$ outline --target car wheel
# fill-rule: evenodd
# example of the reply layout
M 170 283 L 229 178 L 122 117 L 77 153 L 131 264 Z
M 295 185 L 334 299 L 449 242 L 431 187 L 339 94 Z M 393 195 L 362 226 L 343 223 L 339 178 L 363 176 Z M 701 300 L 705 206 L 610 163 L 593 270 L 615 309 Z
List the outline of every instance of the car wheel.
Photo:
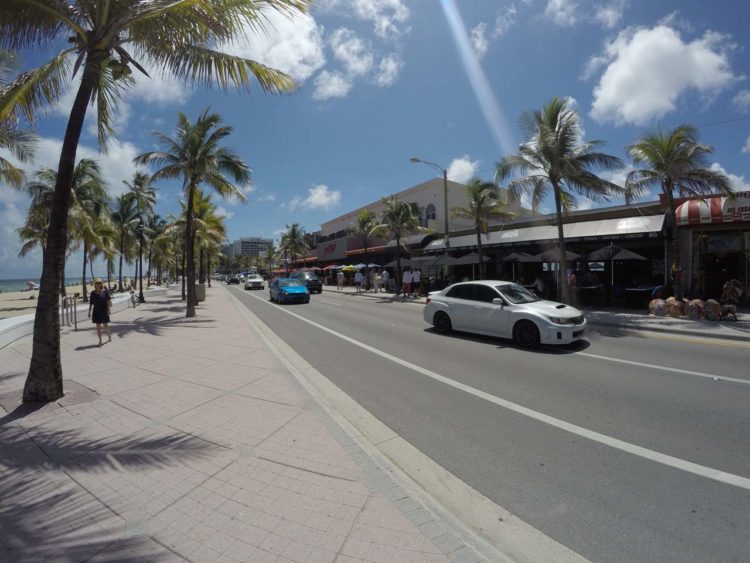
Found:
M 438 311 L 434 316 L 433 320 L 433 324 L 436 330 L 441 333 L 448 333 L 452 331 L 452 324 L 450 318 L 447 313 L 442 311 Z
M 539 345 L 540 341 L 540 335 L 538 327 L 532 321 L 526 320 L 521 320 L 514 325 L 513 334 L 513 340 L 518 345 L 525 348 L 530 348 Z

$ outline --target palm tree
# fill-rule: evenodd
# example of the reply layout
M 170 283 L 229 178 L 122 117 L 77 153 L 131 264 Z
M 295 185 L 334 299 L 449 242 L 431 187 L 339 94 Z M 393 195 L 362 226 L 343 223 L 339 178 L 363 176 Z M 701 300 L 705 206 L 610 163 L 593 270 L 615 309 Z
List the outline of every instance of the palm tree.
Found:
M 363 241 L 364 257 L 364 262 L 368 263 L 368 245 L 369 239 L 372 235 L 372 231 L 377 227 L 379 223 L 374 213 L 370 210 L 364 209 L 359 212 L 356 217 L 355 223 L 350 227 L 348 231 L 351 236 L 362 237 Z
M 145 224 L 147 217 L 153 213 L 153 208 L 156 201 L 156 191 L 152 184 L 152 179 L 149 175 L 142 172 L 135 172 L 132 184 L 123 180 L 123 184 L 127 187 L 135 202 L 138 215 L 138 224 L 137 228 L 138 236 L 138 273 L 139 295 L 139 303 L 144 303 L 145 299 L 143 293 L 143 248 Z
M 118 244 L 119 262 L 118 287 L 120 292 L 124 291 L 122 272 L 123 266 L 123 261 L 130 262 L 134 254 L 133 250 L 135 245 L 135 233 L 139 220 L 134 197 L 129 192 L 116 197 L 112 215 L 112 220 L 117 230 L 119 242 Z
M 551 190 L 554 196 L 556 221 L 560 254 L 560 286 L 562 290 L 561 301 L 570 302 L 565 243 L 562 219 L 563 212 L 576 206 L 575 194 L 582 195 L 593 201 L 606 200 L 608 196 L 623 193 L 622 188 L 595 175 L 591 169 L 616 170 L 623 166 L 621 159 L 596 151 L 605 143 L 601 141 L 583 142 L 580 117 L 566 99 L 554 98 L 540 110 L 523 114 L 521 124 L 527 136 L 526 142 L 520 146 L 518 154 L 506 155 L 496 166 L 496 178 L 497 183 L 513 174 L 521 175 L 508 184 L 508 194 L 513 199 L 519 199 L 524 194 L 540 201 Z
M 216 47 L 263 28 L 267 8 L 290 15 L 308 11 L 308 0 L 235 0 L 231 2 L 208 0 L 175 1 L 169 0 L 119 0 L 61 1 L 53 0 L 4 0 L 0 13 L 0 48 L 17 50 L 63 46 L 58 54 L 38 68 L 23 73 L 0 94 L 0 122 L 13 121 L 20 113 L 31 122 L 39 109 L 45 109 L 58 100 L 69 79 L 80 71 L 81 79 L 70 113 L 61 151 L 35 320 L 32 357 L 23 396 L 24 401 L 53 401 L 63 395 L 57 290 L 64 262 L 70 194 L 77 149 L 88 107 L 96 103 L 99 140 L 104 144 L 112 131 L 112 112 L 125 89 L 133 83 L 132 67 L 145 74 L 143 63 L 189 82 L 249 90 L 252 77 L 269 93 L 290 92 L 296 84 L 290 77 L 254 61 L 218 52 Z M 133 54 L 141 58 L 140 63 L 133 58 Z
M 195 211 L 193 221 L 193 230 L 199 257 L 199 283 L 205 283 L 209 273 L 209 264 L 212 251 L 217 248 L 226 237 L 226 229 L 223 216 L 216 215 L 216 206 L 212 203 L 210 195 L 206 197 L 199 189 L 196 193 Z
M 151 213 L 147 218 L 147 222 L 145 226 L 145 232 L 147 236 L 148 242 L 147 259 L 148 265 L 146 278 L 148 286 L 150 287 L 152 270 L 153 250 L 155 241 L 163 234 L 167 226 L 167 223 L 160 215 Z
M 104 259 L 106 267 L 107 283 L 107 288 L 111 290 L 111 277 L 114 271 L 114 261 L 117 255 L 119 236 L 118 230 L 113 223 L 111 216 L 107 214 L 102 214 L 98 219 L 93 229 L 97 236 L 90 249 L 90 258 L 89 263 L 93 264 L 94 260 L 100 257 Z M 93 268 L 91 273 L 93 279 Z
M 489 231 L 489 224 L 491 220 L 506 220 L 514 217 L 515 213 L 506 211 L 507 202 L 502 201 L 499 189 L 496 185 L 490 182 L 485 182 L 475 177 L 470 180 L 466 188 L 469 203 L 469 207 L 456 207 L 451 209 L 453 217 L 461 218 L 469 220 L 473 223 L 477 238 L 478 260 L 481 279 L 486 279 L 486 265 L 483 258 L 482 234 L 487 235 Z
M 291 225 L 286 225 L 286 231 L 282 234 L 279 249 L 288 257 L 287 268 L 289 263 L 294 263 L 299 256 L 304 256 L 308 249 L 305 238 L 305 230 L 296 222 Z
M 676 235 L 675 197 L 701 197 L 713 194 L 733 195 L 730 180 L 724 173 L 710 169 L 709 155 L 713 153 L 713 147 L 698 143 L 697 129 L 689 125 L 681 125 L 667 132 L 661 130 L 644 135 L 627 149 L 636 166 L 641 166 L 628 174 L 625 187 L 627 204 L 648 192 L 653 188 L 661 189 L 666 204 L 666 224 L 667 238 L 671 242 L 668 256 L 664 256 L 667 269 L 671 263 L 678 270 L 681 266 L 678 239 Z
M 396 251 L 397 273 L 396 282 L 397 292 L 400 293 L 400 282 L 402 278 L 401 269 L 401 260 L 400 251 L 403 238 L 416 233 L 426 233 L 433 232 L 429 229 L 421 226 L 419 209 L 416 204 L 404 202 L 393 195 L 381 200 L 383 207 L 381 222 L 371 231 L 372 235 L 384 238 L 394 237 L 396 242 Z
M 34 157 L 36 137 L 26 131 L 18 129 L 14 119 L 0 119 L 0 149 L 7 149 L 16 158 L 20 161 L 28 161 Z M 0 157 L 0 181 L 19 188 L 24 182 L 24 172 L 15 166 L 7 159 Z M 17 57 L 9 51 L 0 49 L 0 98 L 8 85 L 8 78 L 17 67 Z
M 186 317 L 195 317 L 195 264 L 192 222 L 194 211 L 195 192 L 201 184 L 207 184 L 223 197 L 232 196 L 244 201 L 245 196 L 227 177 L 240 185 L 249 182 L 250 174 L 249 166 L 231 150 L 221 146 L 222 141 L 232 133 L 232 127 L 221 125 L 222 119 L 217 113 L 210 114 L 204 109 L 194 124 L 183 113 L 179 114 L 177 134 L 175 140 L 160 132 L 154 132 L 164 150 L 148 152 L 138 156 L 135 160 L 137 164 L 152 164 L 160 167 L 153 175 L 154 179 L 171 179 L 182 178 L 187 205 L 186 214 L 185 245 L 187 257 L 187 300 Z
M 266 249 L 264 257 L 268 265 L 268 273 L 269 279 L 272 275 L 274 262 L 277 256 L 278 250 L 275 246 L 270 246 Z

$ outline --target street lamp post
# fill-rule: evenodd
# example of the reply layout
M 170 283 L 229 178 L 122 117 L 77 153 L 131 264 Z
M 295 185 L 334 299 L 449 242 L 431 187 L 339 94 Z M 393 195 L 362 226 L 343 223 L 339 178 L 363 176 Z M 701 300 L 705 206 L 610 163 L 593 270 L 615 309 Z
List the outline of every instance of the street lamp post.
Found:
M 449 222 L 448 193 L 447 170 L 440 166 L 432 162 L 415 157 L 410 157 L 409 160 L 412 163 L 421 163 L 437 169 L 442 173 L 444 191 L 443 189 L 444 209 L 444 265 L 444 279 L 447 284 L 448 278 L 448 265 L 447 261 L 450 244 L 449 239 Z

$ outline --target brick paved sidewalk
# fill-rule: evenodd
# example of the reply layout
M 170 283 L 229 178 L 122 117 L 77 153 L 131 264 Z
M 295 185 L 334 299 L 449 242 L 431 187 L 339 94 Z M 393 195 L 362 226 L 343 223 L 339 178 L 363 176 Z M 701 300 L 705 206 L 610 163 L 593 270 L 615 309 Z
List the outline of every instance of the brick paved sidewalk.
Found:
M 58 402 L 32 409 L 18 404 L 31 350 L 30 336 L 0 351 L 0 452 L 0 561 L 318 561 L 473 561 L 477 556 L 394 482 L 321 409 L 259 340 L 222 290 L 214 288 L 194 319 L 185 319 L 182 304 L 176 296 L 161 297 L 113 316 L 113 341 L 99 348 L 92 325 L 62 336 L 66 396 Z

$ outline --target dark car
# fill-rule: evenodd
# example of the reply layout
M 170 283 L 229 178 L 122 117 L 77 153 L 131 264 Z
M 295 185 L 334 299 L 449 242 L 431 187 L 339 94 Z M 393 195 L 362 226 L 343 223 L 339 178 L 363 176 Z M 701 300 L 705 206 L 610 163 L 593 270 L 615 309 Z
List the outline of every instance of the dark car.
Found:
M 290 275 L 290 278 L 299 280 L 304 282 L 308 289 L 310 293 L 322 293 L 323 287 L 322 281 L 320 280 L 314 272 L 308 271 L 303 271 L 299 272 L 295 272 Z
M 229 275 L 227 279 L 227 284 L 240 284 L 240 280 L 239 276 L 235 275 Z

